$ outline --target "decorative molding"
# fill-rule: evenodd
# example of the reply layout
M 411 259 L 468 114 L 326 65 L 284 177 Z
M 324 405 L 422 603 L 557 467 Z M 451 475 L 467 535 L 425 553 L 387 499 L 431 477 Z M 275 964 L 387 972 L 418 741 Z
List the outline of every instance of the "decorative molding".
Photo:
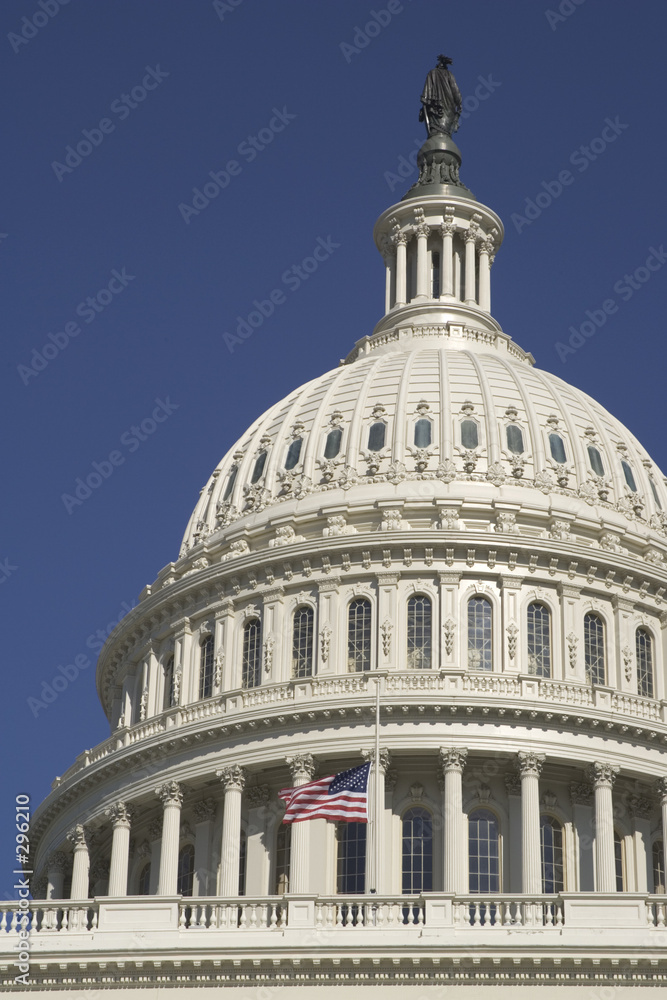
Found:
M 164 807 L 171 805 L 181 806 L 183 801 L 183 786 L 179 783 L 172 780 L 165 783 L 155 790 L 155 793 L 162 803 Z
M 239 791 L 243 791 L 246 781 L 246 773 L 244 768 L 240 765 L 234 764 L 216 770 L 216 776 L 220 781 L 226 794 L 229 790 Z
M 571 671 L 575 671 L 577 663 L 577 646 L 579 639 L 572 631 L 566 637 L 568 649 L 568 658 Z
M 323 664 L 328 661 L 330 650 L 330 644 L 333 630 L 329 622 L 325 622 L 320 631 L 320 639 L 321 657 Z
M 385 658 L 390 656 L 391 650 L 391 644 L 393 628 L 394 628 L 392 621 L 387 617 L 381 625 L 382 642 L 383 654 Z
M 112 828 L 121 827 L 130 828 L 134 814 L 134 810 L 123 801 L 119 801 L 114 804 L 105 810 L 105 816 L 111 820 Z
M 84 849 L 88 850 L 90 842 L 90 831 L 85 828 L 83 824 L 77 824 L 67 833 L 66 837 L 72 844 L 75 851 L 78 849 Z
M 316 765 L 312 754 L 305 753 L 286 758 L 286 762 L 290 769 L 293 782 L 302 779 L 311 780 L 315 772 Z
M 521 777 L 529 776 L 534 777 L 539 777 L 541 773 L 546 758 L 544 754 L 539 754 L 532 751 L 519 751 L 515 761 L 515 765 Z
M 456 628 L 456 623 L 453 618 L 449 617 L 444 623 L 443 628 L 443 633 L 446 657 L 451 657 L 454 650 L 454 643 Z
M 588 767 L 587 772 L 589 779 L 595 788 L 600 787 L 613 787 L 616 777 L 620 770 L 620 767 L 606 762 L 594 762 Z
M 276 640 L 275 635 L 271 633 L 264 640 L 264 669 L 267 676 L 271 676 L 273 665 L 273 659 Z
M 517 649 L 517 642 L 519 633 L 519 629 L 515 622 L 510 622 L 507 626 L 506 630 L 508 638 L 508 655 L 511 662 L 515 660 Z
M 455 771 L 462 774 L 466 765 L 468 754 L 468 749 L 460 747 L 451 747 L 453 748 L 440 747 L 439 754 L 440 765 L 443 772 L 450 771 Z

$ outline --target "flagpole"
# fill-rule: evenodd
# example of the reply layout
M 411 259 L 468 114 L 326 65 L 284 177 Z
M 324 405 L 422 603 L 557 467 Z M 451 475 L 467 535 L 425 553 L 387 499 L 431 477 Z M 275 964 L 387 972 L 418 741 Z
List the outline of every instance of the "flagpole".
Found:
M 377 894 L 380 878 L 380 835 L 379 837 L 381 811 L 380 794 L 381 785 L 380 776 L 380 677 L 376 675 L 375 738 L 374 777 L 375 783 L 375 801 L 373 830 L 374 850 L 374 887 Z

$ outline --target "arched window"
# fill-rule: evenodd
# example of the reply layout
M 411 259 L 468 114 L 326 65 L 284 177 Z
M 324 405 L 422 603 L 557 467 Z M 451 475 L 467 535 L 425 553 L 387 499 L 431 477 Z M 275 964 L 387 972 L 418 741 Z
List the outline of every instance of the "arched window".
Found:
M 470 419 L 466 419 L 461 422 L 460 429 L 462 447 L 466 449 L 473 449 L 478 447 L 479 441 L 478 427 L 476 421 Z
M 200 651 L 199 699 L 211 697 L 213 690 L 214 641 L 213 636 L 209 635 L 202 641 Z
M 259 619 L 252 619 L 245 623 L 243 634 L 242 667 L 242 687 L 249 688 L 260 685 L 261 681 L 261 625 Z
M 139 875 L 137 893 L 140 895 L 148 895 L 150 892 L 150 879 L 151 865 L 148 861 L 142 868 Z
M 352 822 L 338 822 L 336 829 L 337 851 L 337 894 L 359 894 L 365 892 L 366 846 L 367 824 Z
M 175 706 L 174 675 L 174 656 L 172 655 L 167 658 L 164 669 L 164 697 L 163 704 L 165 710 Z
M 245 831 L 241 831 L 239 855 L 239 875 L 238 892 L 239 896 L 245 895 L 246 891 L 247 850 L 247 836 Z
M 554 461 L 560 464 L 564 464 L 566 461 L 566 455 L 564 442 L 560 435 L 556 433 L 551 433 L 549 436 L 549 442 L 551 455 Z
M 416 895 L 433 890 L 433 848 L 432 817 L 429 811 L 421 807 L 412 807 L 404 815 L 402 821 L 402 893 Z
M 623 839 L 619 833 L 615 830 L 614 837 L 615 878 L 616 880 L 616 891 L 623 892 L 625 888 L 625 876 L 624 878 L 625 867 L 624 844 Z
M 513 424 L 509 424 L 506 429 L 507 446 L 509 451 L 515 454 L 522 454 L 524 450 L 523 436 L 521 428 Z
M 275 890 L 276 894 L 286 894 L 289 890 L 290 866 L 291 844 L 291 824 L 284 823 L 279 826 L 276 841 Z
M 604 623 L 600 617 L 593 613 L 587 613 L 584 617 L 584 658 L 586 679 L 592 684 L 604 685 L 606 681 L 605 646 L 605 628 Z
M 662 509 L 662 504 L 658 494 L 656 485 L 653 479 L 649 477 L 649 481 L 653 497 L 655 502 L 658 509 Z
M 293 622 L 292 674 L 296 678 L 313 676 L 313 648 L 314 610 L 308 606 L 301 606 L 294 611 Z
M 381 421 L 377 421 L 371 425 L 369 431 L 368 446 L 368 450 L 376 452 L 381 450 L 385 446 L 386 425 Z
M 238 472 L 238 466 L 234 466 L 230 472 L 222 499 L 225 503 L 230 497 L 234 488 Z
M 257 457 L 252 473 L 251 482 L 253 484 L 259 481 L 263 473 L 267 457 L 267 451 L 262 451 Z
M 627 485 L 631 491 L 636 492 L 637 488 L 632 469 L 628 462 L 623 460 L 621 464 L 623 471 L 625 480 Z
M 604 476 L 604 467 L 601 455 L 599 451 L 596 447 L 589 445 L 587 449 L 591 468 L 595 474 L 601 477 Z
M 177 887 L 177 894 L 189 897 L 193 895 L 194 870 L 194 846 L 190 844 L 185 846 L 179 851 L 178 860 Z
M 351 602 L 348 611 L 348 671 L 369 671 L 371 664 L 371 605 L 368 599 L 358 598 Z
M 653 886 L 653 892 L 657 894 L 664 894 L 666 890 L 665 873 L 664 846 L 662 840 L 656 840 L 653 845 L 652 854 Z
M 426 418 L 421 418 L 416 421 L 414 428 L 414 445 L 418 448 L 426 448 L 430 446 L 432 438 L 432 425 L 430 420 Z
M 564 891 L 563 836 L 562 827 L 555 818 L 544 814 L 540 819 L 542 892 L 546 894 L 559 893 Z
M 285 462 L 285 470 L 291 470 L 296 466 L 299 460 L 302 444 L 302 438 L 297 438 L 290 443 Z
M 468 822 L 469 876 L 469 892 L 474 893 L 500 892 L 499 831 L 497 819 L 493 813 L 485 809 L 475 809 L 469 816 Z
M 551 647 L 550 624 L 550 613 L 547 607 L 540 603 L 531 603 L 527 610 L 527 637 L 528 673 L 542 677 L 551 677 Z
M 652 699 L 654 690 L 653 677 L 653 648 L 652 637 L 646 629 L 638 628 L 636 634 L 637 685 L 639 695 Z
M 432 667 L 432 601 L 424 595 L 417 595 L 410 598 L 407 605 L 407 664 L 408 668 L 427 669 Z
M 333 459 L 339 454 L 342 438 L 342 429 L 337 427 L 329 431 L 326 440 L 324 452 L 324 459 Z
M 492 670 L 492 607 L 490 601 L 482 597 L 474 596 L 468 602 L 468 668 L 476 670 Z

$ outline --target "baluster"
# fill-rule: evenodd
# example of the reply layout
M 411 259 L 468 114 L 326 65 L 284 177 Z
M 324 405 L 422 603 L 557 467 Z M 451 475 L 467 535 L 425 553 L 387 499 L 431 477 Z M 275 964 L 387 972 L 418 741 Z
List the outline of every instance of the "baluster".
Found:
M 273 902 L 270 906 L 270 912 L 269 927 L 272 929 L 276 928 L 278 921 L 278 912 L 277 914 L 278 906 Z M 321 929 L 321 905 L 318 904 L 318 908 L 319 916 L 316 921 L 316 927 Z
M 665 927 L 665 906 L 663 902 L 659 902 L 657 905 L 657 926 L 663 928 Z
M 478 900 L 474 904 L 474 910 L 473 925 L 477 927 L 481 927 L 481 919 L 480 904 Z
M 418 903 L 417 918 L 417 925 L 424 925 L 424 915 L 425 905 L 421 901 Z
M 18 923 L 18 919 L 19 915 L 17 910 L 13 910 L 12 913 L 10 928 L 11 931 L 16 931 Z
M 208 908 L 209 910 L 209 917 L 208 924 L 209 928 L 216 929 L 218 925 L 217 916 L 217 904 L 209 904 Z
M 385 919 L 385 911 L 386 903 L 382 902 L 383 903 L 378 903 L 376 910 L 376 926 L 380 928 L 384 927 Z
M 247 925 L 247 905 L 243 904 L 238 907 L 240 918 L 238 922 L 238 925 L 241 929 L 245 929 Z
M 0 921 L 0 931 L 6 931 L 7 927 L 7 911 L 3 909 L 2 914 Z
M 556 904 L 556 918 L 555 923 L 557 927 L 563 927 L 563 916 L 562 905 L 559 900 Z
M 344 926 L 343 917 L 343 905 L 338 905 L 337 909 L 337 913 L 336 922 L 337 926 L 342 927 Z
M 545 903 L 543 906 L 543 921 L 546 926 L 553 926 L 554 924 L 553 914 L 554 904 L 549 903 Z
M 90 929 L 94 931 L 98 926 L 98 910 L 94 908 L 91 912 Z
M 64 932 L 69 929 L 69 912 L 66 908 L 61 911 L 62 915 L 61 920 L 61 928 Z
M 178 926 L 180 930 L 186 927 L 186 922 L 185 907 L 182 903 L 179 906 L 179 917 Z

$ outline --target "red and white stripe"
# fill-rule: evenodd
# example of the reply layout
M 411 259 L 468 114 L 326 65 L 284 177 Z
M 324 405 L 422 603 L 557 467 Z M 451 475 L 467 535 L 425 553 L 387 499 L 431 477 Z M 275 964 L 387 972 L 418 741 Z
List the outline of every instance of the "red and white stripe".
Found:
M 328 790 L 336 775 L 331 775 L 295 788 L 289 788 L 279 791 L 279 797 L 288 804 L 282 823 L 297 822 L 317 818 L 322 818 L 352 822 L 367 822 L 367 792 L 342 791 L 330 796 Z

